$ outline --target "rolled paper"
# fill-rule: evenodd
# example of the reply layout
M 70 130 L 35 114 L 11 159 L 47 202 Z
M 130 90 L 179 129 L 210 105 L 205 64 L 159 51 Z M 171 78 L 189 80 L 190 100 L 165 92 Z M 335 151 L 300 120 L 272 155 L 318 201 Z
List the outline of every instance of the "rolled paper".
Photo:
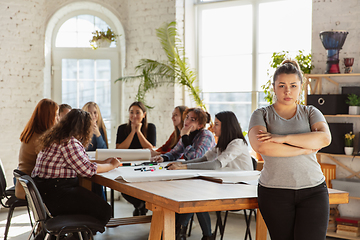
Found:
M 121 158 L 120 161 L 139 161 L 150 160 L 151 156 L 151 153 L 149 149 L 98 149 L 96 150 L 95 159 L 98 160 L 104 160 L 108 158 L 113 157 Z

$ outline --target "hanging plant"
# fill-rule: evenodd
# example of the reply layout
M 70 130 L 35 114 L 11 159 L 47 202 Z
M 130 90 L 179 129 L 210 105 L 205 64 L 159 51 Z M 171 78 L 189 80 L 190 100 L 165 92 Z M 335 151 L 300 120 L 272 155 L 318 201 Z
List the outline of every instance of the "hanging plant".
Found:
M 109 47 L 111 43 L 111 42 L 115 42 L 118 35 L 117 35 L 109 28 L 107 28 L 107 31 L 101 31 L 95 30 L 97 31 L 92 32 L 93 36 L 91 40 L 90 39 L 90 44 L 93 49 L 97 49 L 99 47 Z

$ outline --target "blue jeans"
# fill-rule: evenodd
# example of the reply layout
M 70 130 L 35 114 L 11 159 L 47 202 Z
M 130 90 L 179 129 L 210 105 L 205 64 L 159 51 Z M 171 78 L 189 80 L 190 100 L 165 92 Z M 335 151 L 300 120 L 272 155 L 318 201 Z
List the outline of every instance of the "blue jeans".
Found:
M 259 208 L 269 231 L 270 236 L 272 240 L 326 240 L 326 234 L 329 218 L 329 200 L 328 191 L 325 181 L 321 184 L 314 187 L 296 190 L 289 189 L 269 188 L 258 185 L 258 200 Z

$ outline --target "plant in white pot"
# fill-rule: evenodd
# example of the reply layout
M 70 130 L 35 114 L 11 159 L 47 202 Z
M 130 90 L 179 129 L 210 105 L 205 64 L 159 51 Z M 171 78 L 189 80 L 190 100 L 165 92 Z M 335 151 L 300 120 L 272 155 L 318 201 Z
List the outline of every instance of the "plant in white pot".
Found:
M 107 31 L 100 31 L 96 30 L 95 32 L 92 32 L 93 36 L 91 40 L 90 41 L 90 45 L 91 45 L 93 49 L 109 47 L 111 43 L 116 41 L 116 39 L 117 35 L 109 28 L 107 28 Z
M 346 102 L 349 106 L 349 114 L 352 115 L 359 115 L 360 113 L 360 96 L 359 96 L 355 94 L 348 94 L 348 98 Z
M 352 155 L 353 151 L 353 145 L 355 136 L 356 135 L 352 133 L 354 132 L 350 132 L 345 134 L 345 146 L 344 150 L 346 155 Z

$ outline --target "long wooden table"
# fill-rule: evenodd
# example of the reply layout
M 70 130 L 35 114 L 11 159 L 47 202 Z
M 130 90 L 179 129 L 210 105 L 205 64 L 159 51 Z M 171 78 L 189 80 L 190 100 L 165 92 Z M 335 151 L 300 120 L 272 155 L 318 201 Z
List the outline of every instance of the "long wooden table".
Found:
M 193 179 L 166 181 L 131 183 L 127 183 L 121 180 L 114 180 L 106 178 L 100 175 L 96 175 L 89 179 L 82 179 L 81 185 L 88 188 L 91 186 L 91 181 L 140 199 L 146 201 L 146 207 L 153 212 L 149 237 L 148 240 L 160 240 L 162 235 L 164 240 L 175 240 L 175 213 L 183 213 L 206 212 L 232 210 L 251 209 L 258 208 L 257 195 L 257 186 L 240 184 L 222 184 L 199 179 Z M 342 191 L 329 189 L 330 195 L 330 204 L 339 204 L 348 203 L 349 199 L 349 193 Z M 258 210 L 256 224 L 256 240 L 266 240 L 267 229 L 260 212 Z

